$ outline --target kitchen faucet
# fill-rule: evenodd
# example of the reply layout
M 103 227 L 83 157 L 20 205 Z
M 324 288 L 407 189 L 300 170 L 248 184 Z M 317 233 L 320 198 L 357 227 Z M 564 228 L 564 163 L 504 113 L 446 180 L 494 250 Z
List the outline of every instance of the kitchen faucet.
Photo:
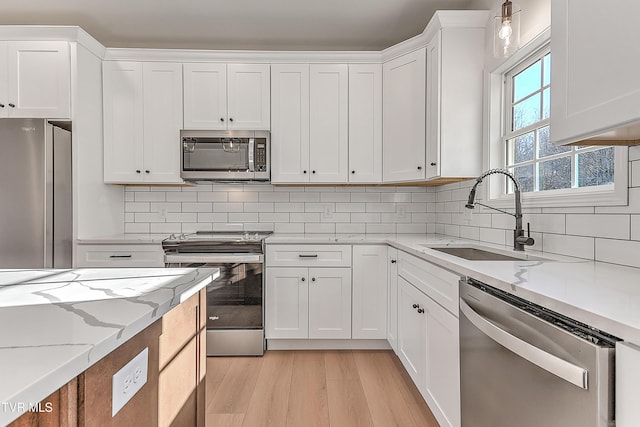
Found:
M 476 204 L 503 213 L 514 216 L 516 220 L 516 226 L 514 230 L 514 251 L 524 251 L 524 246 L 530 246 L 534 244 L 534 239 L 530 237 L 529 223 L 527 223 L 527 236 L 524 236 L 524 231 L 522 225 L 522 219 L 521 196 L 520 187 L 518 182 L 514 175 L 508 171 L 503 169 L 490 169 L 479 176 L 476 180 L 476 182 L 470 191 L 468 201 L 465 207 L 473 210 Z M 508 177 L 514 182 L 515 206 L 515 214 L 483 204 L 478 202 L 474 202 L 477 187 L 483 180 L 487 176 L 498 173 L 506 175 Z

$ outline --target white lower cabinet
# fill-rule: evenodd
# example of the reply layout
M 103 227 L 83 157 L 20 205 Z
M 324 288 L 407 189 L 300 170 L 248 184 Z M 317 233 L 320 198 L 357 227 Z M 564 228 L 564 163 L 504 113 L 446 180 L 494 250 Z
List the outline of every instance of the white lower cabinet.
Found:
M 351 268 L 268 267 L 266 274 L 266 339 L 285 338 L 309 338 L 336 339 L 351 338 Z
M 387 252 L 388 280 L 388 297 L 387 320 L 387 340 L 392 349 L 397 353 L 398 316 L 398 265 L 397 261 L 398 257 L 398 253 L 397 249 L 389 247 Z
M 640 392 L 640 347 L 632 343 L 622 342 L 616 343 L 615 362 L 615 393 L 616 399 L 615 410 L 616 426 L 621 427 L 628 427 L 640 425 L 640 407 L 637 403 L 637 397 Z
M 155 244 L 77 244 L 75 268 L 91 268 L 114 267 L 128 268 L 149 267 L 164 267 L 164 252 L 160 243 Z
M 398 356 L 441 426 L 460 426 L 459 339 L 459 321 L 457 317 L 400 275 L 397 279 L 397 352 Z M 432 268 L 442 270 L 434 265 Z
M 353 256 L 352 275 L 353 279 L 352 326 L 352 339 L 387 339 L 387 245 L 353 245 Z

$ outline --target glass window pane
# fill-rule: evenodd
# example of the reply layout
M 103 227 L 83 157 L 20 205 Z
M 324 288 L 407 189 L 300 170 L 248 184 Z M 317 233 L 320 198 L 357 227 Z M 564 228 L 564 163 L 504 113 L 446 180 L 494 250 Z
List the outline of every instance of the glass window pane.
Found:
M 517 130 L 537 122 L 541 120 L 540 101 L 540 93 L 539 93 L 513 106 L 513 123 L 512 130 Z
M 530 192 L 534 191 L 534 180 L 533 175 L 534 169 L 534 165 L 527 165 L 525 166 L 517 167 L 509 170 L 514 174 L 520 186 L 521 192 Z M 511 184 L 511 180 L 508 179 L 510 192 L 513 192 L 513 187 Z
M 508 140 L 508 156 L 507 163 L 510 165 L 527 161 L 530 161 L 534 159 L 534 132 L 530 132 L 521 136 Z
M 582 187 L 611 184 L 614 180 L 614 147 L 608 147 L 600 150 L 577 154 L 578 187 Z
M 539 165 L 539 191 L 556 189 L 571 188 L 571 157 L 563 157 L 558 159 L 542 162 Z
M 572 149 L 568 146 L 556 146 L 550 142 L 550 137 L 549 126 L 546 126 L 537 130 L 538 137 L 538 148 L 539 146 L 538 158 L 540 158 L 561 153 L 568 152 Z
M 545 119 L 550 117 L 550 88 L 548 88 L 543 91 L 543 111 L 542 118 Z
M 523 98 L 541 88 L 541 61 L 539 60 L 515 76 L 513 80 L 514 84 L 513 95 L 513 101 L 515 102 Z
M 544 61 L 543 70 L 544 68 L 543 77 L 543 86 L 551 85 L 550 84 L 551 59 L 551 55 L 550 53 L 545 56 L 543 60 Z

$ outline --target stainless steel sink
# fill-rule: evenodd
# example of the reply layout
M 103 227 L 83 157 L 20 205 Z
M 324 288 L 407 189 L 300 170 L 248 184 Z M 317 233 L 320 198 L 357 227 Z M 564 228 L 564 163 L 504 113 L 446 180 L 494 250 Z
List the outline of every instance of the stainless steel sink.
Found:
M 486 250 L 470 246 L 452 246 L 440 247 L 429 245 L 420 245 L 430 249 L 456 256 L 467 260 L 478 261 L 520 261 L 525 260 L 534 261 L 545 260 L 542 258 L 536 257 L 526 253 L 518 254 L 507 254 L 495 251 Z

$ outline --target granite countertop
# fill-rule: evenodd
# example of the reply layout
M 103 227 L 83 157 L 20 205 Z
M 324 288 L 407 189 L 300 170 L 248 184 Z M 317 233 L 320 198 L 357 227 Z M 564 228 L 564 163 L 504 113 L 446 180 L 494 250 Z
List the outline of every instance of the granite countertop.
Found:
M 172 308 L 196 293 L 219 276 L 219 269 L 137 269 L 20 270 L 0 270 L 0 365 L 3 369 L 0 385 L 0 425 L 6 424 L 19 417 L 26 408 L 21 411 L 15 409 L 18 402 L 27 405 L 37 403 L 78 375 L 165 314 Z
M 437 251 L 432 247 L 449 246 L 468 246 L 491 249 L 513 254 L 512 248 L 442 235 L 389 234 L 383 235 L 356 234 L 332 235 L 274 234 L 266 239 L 266 244 L 386 244 L 431 262 L 463 276 L 470 277 L 538 304 L 619 337 L 640 345 L 640 269 L 533 251 L 526 249 L 525 253 L 531 256 L 532 260 L 502 261 L 472 261 Z

